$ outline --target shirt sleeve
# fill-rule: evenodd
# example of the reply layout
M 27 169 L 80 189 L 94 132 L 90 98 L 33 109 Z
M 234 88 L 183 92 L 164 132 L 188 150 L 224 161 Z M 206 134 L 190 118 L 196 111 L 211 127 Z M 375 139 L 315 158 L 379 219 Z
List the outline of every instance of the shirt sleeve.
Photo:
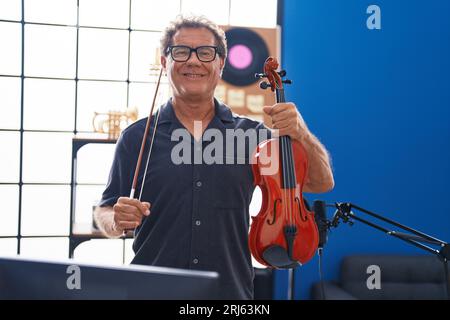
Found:
M 266 126 L 263 122 L 259 122 L 255 128 L 258 133 L 258 143 L 260 143 L 265 140 L 270 139 L 271 139 L 272 135 L 272 133 L 271 129 Z

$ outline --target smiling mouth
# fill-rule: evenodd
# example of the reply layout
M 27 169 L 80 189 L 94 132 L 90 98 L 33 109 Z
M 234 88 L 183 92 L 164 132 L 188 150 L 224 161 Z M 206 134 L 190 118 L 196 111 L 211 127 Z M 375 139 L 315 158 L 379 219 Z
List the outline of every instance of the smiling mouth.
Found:
M 183 73 L 183 77 L 184 76 L 191 79 L 199 79 L 204 77 L 206 76 L 202 74 L 188 73 Z

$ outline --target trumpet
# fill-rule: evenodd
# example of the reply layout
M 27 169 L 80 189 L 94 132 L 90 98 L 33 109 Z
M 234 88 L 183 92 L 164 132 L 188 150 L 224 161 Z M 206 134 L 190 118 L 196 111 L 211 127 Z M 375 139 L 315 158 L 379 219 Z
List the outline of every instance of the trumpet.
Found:
M 129 108 L 125 111 L 120 111 L 98 112 L 94 112 L 93 122 L 93 126 L 94 132 L 101 133 L 107 133 L 109 139 L 118 139 L 122 130 L 126 128 L 130 124 L 138 119 L 138 111 L 136 107 L 132 107 L 134 108 Z

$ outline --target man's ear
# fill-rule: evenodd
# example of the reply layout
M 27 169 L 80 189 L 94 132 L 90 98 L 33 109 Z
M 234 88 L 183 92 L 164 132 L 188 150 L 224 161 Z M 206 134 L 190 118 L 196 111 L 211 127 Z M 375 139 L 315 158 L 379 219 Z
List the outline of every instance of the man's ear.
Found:
M 167 58 L 165 56 L 161 55 L 160 60 L 162 66 L 165 71 L 166 69 Z
M 222 77 L 223 71 L 225 64 L 225 60 L 224 58 L 220 58 L 220 77 Z

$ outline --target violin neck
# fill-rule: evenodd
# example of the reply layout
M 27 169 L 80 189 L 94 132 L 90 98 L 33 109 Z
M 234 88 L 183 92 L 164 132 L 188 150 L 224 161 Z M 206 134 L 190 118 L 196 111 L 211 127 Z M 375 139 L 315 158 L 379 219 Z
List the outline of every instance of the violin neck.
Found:
M 279 153 L 280 151 L 279 157 L 281 160 L 282 184 L 283 189 L 296 189 L 296 178 L 294 166 L 292 146 L 291 143 L 291 139 L 288 135 L 280 136 L 280 144 Z M 285 101 L 284 89 L 276 89 L 276 103 L 284 103 Z
M 285 98 L 284 89 L 282 88 L 278 89 L 276 89 L 276 102 L 278 103 L 282 103 L 286 102 Z
M 276 102 L 279 103 L 284 103 L 286 102 L 285 98 L 284 89 L 282 88 L 278 89 L 276 89 Z M 285 141 L 289 143 L 290 141 L 290 137 L 288 136 L 281 136 L 280 139 L 284 139 Z

